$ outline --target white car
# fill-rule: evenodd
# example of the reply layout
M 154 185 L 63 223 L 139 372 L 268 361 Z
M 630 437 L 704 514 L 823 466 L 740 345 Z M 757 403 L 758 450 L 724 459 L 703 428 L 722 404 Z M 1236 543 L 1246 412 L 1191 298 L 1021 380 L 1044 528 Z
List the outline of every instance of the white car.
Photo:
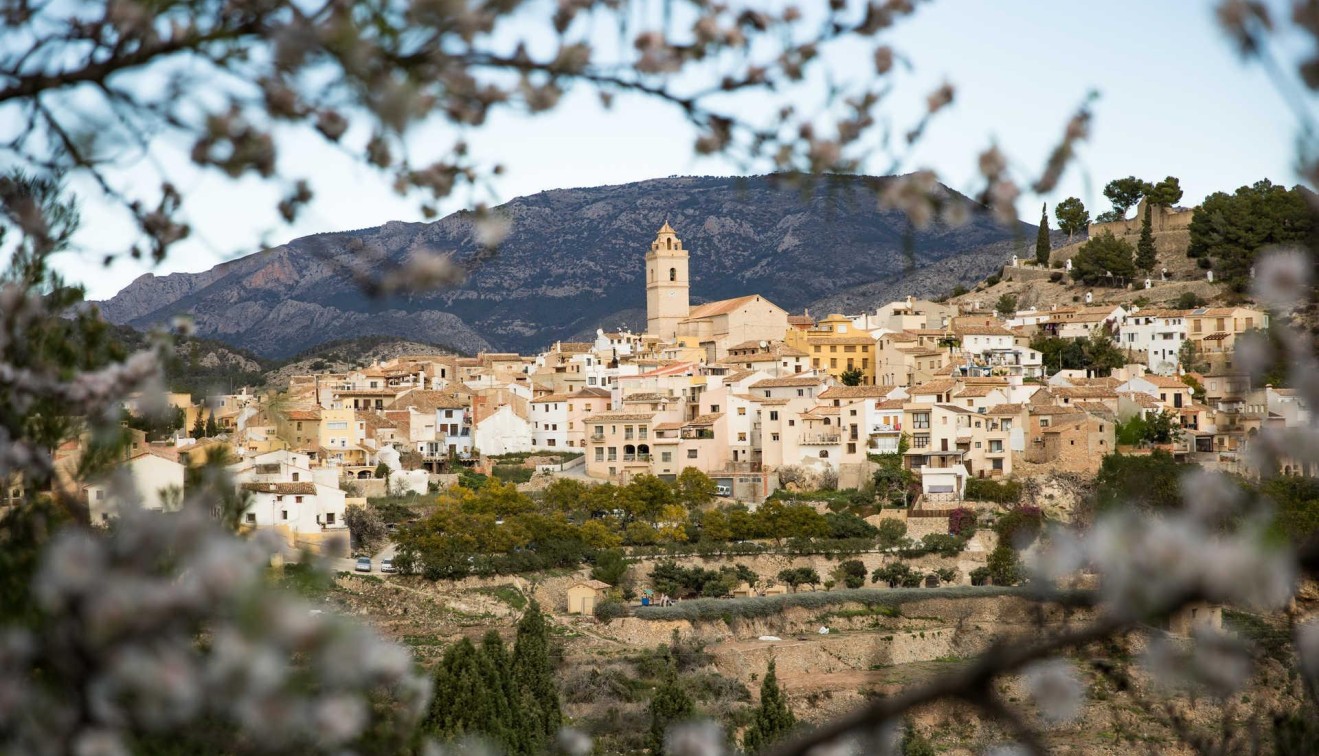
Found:
M 396 569 L 392 558 L 386 558 L 381 561 L 379 569 L 381 573 L 395 573 Z
M 731 497 L 732 494 L 730 486 L 718 485 L 717 484 L 715 492 L 717 496 L 724 497 Z

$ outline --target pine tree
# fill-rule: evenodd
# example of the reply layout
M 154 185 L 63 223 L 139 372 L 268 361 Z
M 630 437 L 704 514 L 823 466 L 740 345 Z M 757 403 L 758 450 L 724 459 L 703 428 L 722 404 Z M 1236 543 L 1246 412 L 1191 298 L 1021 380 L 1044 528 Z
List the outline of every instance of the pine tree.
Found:
M 1041 218 L 1038 230 L 1035 254 L 1037 263 L 1042 266 L 1048 267 L 1051 249 L 1051 245 L 1047 211 L 1047 203 L 1043 205 Z
M 693 718 L 695 711 L 694 702 L 681 686 L 674 671 L 670 668 L 653 696 L 649 708 L 651 719 L 649 738 L 648 742 L 652 753 L 659 754 L 663 753 L 664 737 L 670 726 Z
M 756 710 L 751 723 L 745 733 L 743 741 L 744 750 L 749 754 L 754 754 L 768 747 L 780 739 L 796 725 L 796 719 L 789 708 L 777 683 L 775 662 L 771 658 L 761 688 L 760 706 Z
M 1146 201 L 1139 239 L 1137 244 L 1136 259 L 1137 268 L 1147 271 L 1152 271 L 1157 263 L 1157 256 L 1152 233 L 1152 209 L 1153 203 Z
M 193 439 L 200 439 L 205 437 L 205 427 L 201 412 L 198 411 L 190 434 Z
M 519 714 L 518 727 L 520 735 L 519 751 L 526 753 L 543 752 L 561 728 L 563 718 L 551 660 L 548 622 L 534 599 L 518 624 L 511 666 L 515 708 Z
M 205 437 L 212 438 L 219 435 L 219 430 L 212 410 L 209 414 L 206 421 L 204 429 Z

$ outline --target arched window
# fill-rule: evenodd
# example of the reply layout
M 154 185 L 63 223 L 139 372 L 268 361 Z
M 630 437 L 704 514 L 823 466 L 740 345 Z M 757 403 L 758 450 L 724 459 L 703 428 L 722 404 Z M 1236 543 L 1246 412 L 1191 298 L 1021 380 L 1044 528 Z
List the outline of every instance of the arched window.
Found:
M 676 268 L 670 268 L 669 273 L 669 281 L 676 281 Z
M 819 453 L 819 457 L 822 458 L 828 458 L 828 450 L 821 450 Z
M 667 239 L 666 238 L 666 243 L 667 249 L 672 250 L 673 248 L 672 239 L 671 238 Z
M 633 445 L 625 445 L 624 450 L 625 455 L 634 455 L 636 452 L 636 447 Z

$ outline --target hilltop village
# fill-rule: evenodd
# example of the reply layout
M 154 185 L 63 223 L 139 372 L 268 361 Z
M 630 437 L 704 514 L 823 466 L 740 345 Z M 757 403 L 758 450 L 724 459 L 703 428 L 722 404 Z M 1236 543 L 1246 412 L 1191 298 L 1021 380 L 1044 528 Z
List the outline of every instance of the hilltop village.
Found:
M 463 471 L 488 472 L 511 456 L 536 474 L 624 484 L 644 474 L 671 481 L 689 467 L 711 478 L 721 496 L 755 506 L 782 487 L 858 489 L 871 481 L 878 459 L 898 459 L 915 484 L 905 500 L 913 510 L 947 508 L 967 498 L 969 484 L 1049 471 L 1091 476 L 1119 444 L 1118 426 L 1135 418 L 1173 430 L 1128 450 L 1140 454 L 1156 447 L 1204 466 L 1238 472 L 1251 438 L 1262 426 L 1304 423 L 1309 414 L 1290 390 L 1255 384 L 1233 362 L 1234 346 L 1247 332 L 1268 328 L 1268 313 L 1249 306 L 1179 308 L 1096 303 L 1089 291 L 1078 305 L 1001 311 L 982 311 L 980 302 L 937 302 L 909 297 L 861 314 L 789 313 L 753 291 L 735 299 L 692 304 L 692 260 L 676 230 L 666 222 L 636 263 L 645 265 L 646 332 L 598 332 L 591 342 L 556 342 L 540 354 L 410 355 L 350 371 L 296 375 L 279 395 L 242 391 L 195 404 L 187 394 L 170 397 L 181 413 L 177 429 L 164 441 L 150 442 L 140 430 L 126 464 L 152 508 L 168 507 L 169 488 L 181 488 L 186 471 L 221 446 L 250 504 L 241 516 L 246 526 L 278 528 L 292 544 L 318 544 L 326 534 L 344 530 L 344 508 L 354 498 L 437 490 Z M 1106 364 L 1088 369 L 1059 369 L 1040 349 L 1044 344 L 1101 346 Z M 93 522 L 110 521 L 103 485 L 85 488 Z M 57 456 L 57 466 L 72 470 L 79 455 L 76 443 Z M 1031 274 L 1031 266 L 1014 259 L 1004 276 Z

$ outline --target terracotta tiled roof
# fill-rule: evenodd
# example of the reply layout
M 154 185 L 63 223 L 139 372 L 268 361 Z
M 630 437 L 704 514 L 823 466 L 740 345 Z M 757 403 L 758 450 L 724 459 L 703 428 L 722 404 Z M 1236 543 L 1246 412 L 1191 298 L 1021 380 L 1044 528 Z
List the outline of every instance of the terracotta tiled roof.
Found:
M 956 387 L 957 382 L 951 379 L 943 379 L 926 382 L 908 389 L 908 393 L 913 396 L 918 395 L 938 394 L 950 392 Z
M 1116 421 L 1116 416 L 1108 406 L 1098 402 L 1083 401 L 1074 403 L 1076 407 L 1091 415 L 1112 421 Z
M 685 426 L 713 426 L 719 419 L 723 417 L 723 413 L 712 413 L 698 416 L 686 422 Z
M 823 378 L 816 376 L 804 376 L 795 375 L 777 378 L 765 379 L 752 384 L 749 388 L 758 389 L 782 387 L 796 387 L 817 386 L 821 385 L 825 382 Z
M 1111 388 L 1099 386 L 1078 386 L 1076 387 L 1054 387 L 1050 390 L 1054 396 L 1073 400 L 1082 399 L 1095 399 L 1116 398 L 1116 392 Z
M 1183 381 L 1176 377 L 1153 374 L 1148 374 L 1140 377 L 1159 388 L 1172 388 L 1189 390 L 1189 387 Z
M 883 386 L 850 386 L 836 385 L 830 387 L 818 395 L 821 400 L 837 399 L 880 398 L 886 396 L 892 388 Z
M 454 396 L 454 392 L 450 391 L 420 390 L 413 390 L 397 398 L 392 405 L 395 409 L 404 409 L 410 406 L 422 412 L 427 412 L 439 409 L 466 409 L 470 402 L 465 398 Z
M 317 421 L 321 419 L 321 415 L 319 410 L 313 409 L 308 410 L 304 409 L 296 409 L 292 410 L 288 410 L 285 414 L 286 419 L 290 421 Z
M 955 394 L 956 398 L 978 398 L 987 396 L 992 392 L 1000 389 L 1001 387 L 997 385 L 970 385 Z
M 654 413 L 612 412 L 606 412 L 587 417 L 583 422 L 591 423 L 596 422 L 647 422 L 654 418 Z
M 1005 403 L 988 408 L 986 414 L 990 416 L 1012 416 L 1020 414 L 1023 409 L 1026 405 L 1018 403 Z
M 629 394 L 622 396 L 622 402 L 626 403 L 631 402 L 645 402 L 668 401 L 673 401 L 675 398 L 668 394 L 659 392 L 640 392 Z
M 788 315 L 787 320 L 789 325 L 797 326 L 804 325 L 814 325 L 814 317 L 807 315 Z
M 902 409 L 906 401 L 902 399 L 889 399 L 876 403 L 876 409 L 887 410 Z
M 689 309 L 688 320 L 711 317 L 729 313 L 746 304 L 761 298 L 757 294 L 717 301 L 695 306 Z
M 303 495 L 316 495 L 315 483 L 310 482 L 262 483 L 258 482 L 250 482 L 242 484 L 243 490 L 259 493 L 286 495 L 290 494 Z

